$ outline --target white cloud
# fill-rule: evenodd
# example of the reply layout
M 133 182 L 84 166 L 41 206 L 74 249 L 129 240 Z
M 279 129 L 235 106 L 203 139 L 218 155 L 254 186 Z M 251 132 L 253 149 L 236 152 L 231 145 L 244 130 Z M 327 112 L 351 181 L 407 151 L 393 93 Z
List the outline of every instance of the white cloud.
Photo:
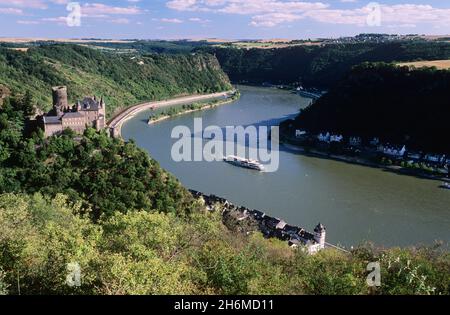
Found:
M 100 3 L 87 3 L 82 6 L 82 13 L 84 16 L 88 16 L 111 15 L 135 15 L 143 13 L 141 9 L 135 6 L 127 7 L 123 7 L 111 6 Z
M 178 19 L 174 18 L 163 18 L 157 19 L 155 18 L 151 20 L 156 21 L 158 21 L 164 23 L 179 24 L 183 23 L 183 20 Z
M 206 12 L 240 15 L 247 15 L 251 16 L 251 20 L 250 25 L 256 26 L 273 27 L 283 23 L 290 23 L 302 19 L 308 18 L 320 23 L 353 25 L 358 26 L 365 26 L 367 22 L 367 18 L 371 11 L 369 6 L 365 5 L 358 8 L 346 9 L 339 9 L 331 8 L 329 4 L 318 2 L 311 2 L 292 0 L 182 0 L 171 0 L 166 3 L 167 7 L 177 11 Z M 436 8 L 431 5 L 415 4 L 405 4 L 385 5 L 380 5 L 381 15 L 381 26 L 391 27 L 394 26 L 413 27 L 419 24 L 430 24 L 434 27 L 450 27 L 450 8 Z M 359 1 L 355 0 L 340 0 L 340 2 L 347 3 L 355 3 Z
M 18 15 L 22 15 L 23 13 L 22 9 L 12 8 L 0 8 L 0 14 L 5 14 Z
M 45 9 L 48 7 L 44 0 L 0 0 L 0 5 L 6 5 L 15 7 L 41 9 Z
M 130 22 L 130 20 L 125 18 L 117 18 L 119 19 L 115 19 L 108 21 L 114 24 L 129 24 Z
M 381 24 L 388 27 L 403 25 L 408 27 L 412 27 L 420 23 L 427 23 L 435 25 L 445 25 L 450 26 L 450 9 L 435 8 L 430 5 L 402 4 L 397 5 L 381 5 L 380 10 Z M 366 23 L 366 18 L 371 11 L 368 6 L 363 6 L 365 7 L 348 10 L 338 10 L 328 9 L 308 12 L 304 15 L 316 21 L 324 23 L 353 25 L 360 26 L 364 26 Z
M 17 24 L 30 25 L 36 25 L 41 23 L 39 21 L 29 20 L 20 20 L 16 21 Z
M 62 25 L 66 25 L 67 23 L 67 17 L 64 17 L 63 16 L 59 17 L 43 18 L 42 17 L 41 21 L 46 22 L 53 22 Z
M 192 22 L 196 23 L 205 24 L 210 23 L 211 21 L 207 19 L 203 19 L 196 17 L 192 18 L 189 18 L 189 21 Z
M 284 13 L 271 13 L 269 14 L 259 15 L 252 17 L 252 21 L 251 21 L 250 25 L 258 27 L 273 27 L 279 24 L 288 22 L 292 22 L 298 20 L 302 18 L 302 16 L 294 14 Z
M 330 6 L 321 2 L 287 1 L 275 0 L 172 0 L 167 2 L 167 7 L 180 11 L 203 12 L 210 12 L 227 14 L 252 15 L 252 20 L 250 24 L 254 26 L 259 26 L 272 27 L 282 23 L 291 22 L 301 19 L 303 13 L 312 10 L 326 9 Z

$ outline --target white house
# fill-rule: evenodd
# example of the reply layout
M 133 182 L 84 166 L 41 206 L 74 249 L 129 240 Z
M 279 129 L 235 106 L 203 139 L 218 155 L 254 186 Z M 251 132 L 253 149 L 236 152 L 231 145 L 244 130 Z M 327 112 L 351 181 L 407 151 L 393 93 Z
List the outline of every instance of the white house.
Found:
M 324 136 L 321 132 L 318 136 L 318 140 L 321 142 L 325 142 L 329 143 L 330 141 L 330 137 L 331 137 L 329 132 L 327 132 Z
M 295 134 L 296 138 L 299 138 L 307 134 L 307 132 L 305 131 L 300 130 L 296 130 Z
M 395 148 L 391 147 L 384 147 L 383 152 L 384 154 L 395 157 L 402 157 L 405 155 L 406 151 L 406 146 L 403 146 L 402 149 L 399 150 Z
M 352 146 L 358 146 L 362 144 L 362 139 L 359 137 L 350 137 L 349 140 L 349 144 Z
M 339 143 L 343 141 L 343 136 L 341 135 L 331 135 L 330 140 L 330 142 L 337 142 Z

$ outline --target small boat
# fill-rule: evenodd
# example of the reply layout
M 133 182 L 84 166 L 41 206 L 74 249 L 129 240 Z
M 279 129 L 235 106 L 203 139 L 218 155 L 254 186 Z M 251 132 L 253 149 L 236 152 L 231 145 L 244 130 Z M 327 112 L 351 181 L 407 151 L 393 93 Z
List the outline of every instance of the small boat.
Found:
M 441 186 L 442 188 L 446 189 L 450 189 L 450 183 L 446 182 L 443 182 Z
M 236 156 L 235 156 L 229 155 L 231 156 L 224 157 L 223 160 L 228 163 L 237 166 L 241 167 L 260 171 L 264 171 L 264 166 L 259 162 L 255 160 L 247 159 Z

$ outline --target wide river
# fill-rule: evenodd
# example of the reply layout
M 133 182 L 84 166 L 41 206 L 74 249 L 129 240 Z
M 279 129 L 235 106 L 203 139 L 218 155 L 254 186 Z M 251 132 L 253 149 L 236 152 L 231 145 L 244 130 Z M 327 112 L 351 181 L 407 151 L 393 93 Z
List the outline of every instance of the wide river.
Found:
M 174 162 L 171 157 L 171 149 L 176 140 L 171 138 L 172 128 L 181 125 L 188 126 L 193 132 L 194 118 L 203 117 L 203 126 L 216 125 L 221 127 L 243 125 L 277 125 L 279 121 L 292 117 L 303 107 L 310 103 L 308 99 L 281 90 L 240 86 L 242 95 L 239 101 L 209 110 L 182 115 L 148 126 L 147 121 L 150 112 L 143 112 L 124 124 L 122 134 L 125 139 L 133 139 L 166 169 L 176 176 L 186 187 L 226 198 L 236 204 L 263 211 L 272 216 L 285 219 L 288 223 L 301 226 L 311 231 L 319 221 L 327 227 L 327 242 L 348 246 L 356 245 L 368 240 L 378 245 L 389 246 L 401 246 L 425 244 L 432 244 L 435 240 L 450 241 L 450 191 L 439 188 L 440 182 L 387 172 L 379 169 L 325 159 L 305 156 L 289 147 L 280 146 L 280 163 L 278 171 L 271 173 L 262 173 L 237 167 L 221 162 Z

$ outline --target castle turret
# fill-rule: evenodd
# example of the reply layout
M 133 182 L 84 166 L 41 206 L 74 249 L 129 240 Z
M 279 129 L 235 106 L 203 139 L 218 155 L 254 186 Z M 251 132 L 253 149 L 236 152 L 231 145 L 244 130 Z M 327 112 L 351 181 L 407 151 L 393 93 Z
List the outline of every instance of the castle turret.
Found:
M 315 227 L 314 232 L 314 237 L 315 241 L 321 245 L 321 247 L 323 247 L 325 246 L 326 234 L 326 230 L 324 226 L 320 223 Z
M 53 102 L 53 106 L 57 114 L 58 115 L 59 115 L 64 112 L 69 110 L 68 98 L 67 93 L 67 87 L 63 86 L 59 86 L 57 87 L 53 87 L 52 90 Z
M 102 114 L 105 118 L 106 120 L 106 105 L 103 97 L 101 97 L 100 101 L 99 105 L 100 103 L 100 111 L 99 109 L 101 116 Z

